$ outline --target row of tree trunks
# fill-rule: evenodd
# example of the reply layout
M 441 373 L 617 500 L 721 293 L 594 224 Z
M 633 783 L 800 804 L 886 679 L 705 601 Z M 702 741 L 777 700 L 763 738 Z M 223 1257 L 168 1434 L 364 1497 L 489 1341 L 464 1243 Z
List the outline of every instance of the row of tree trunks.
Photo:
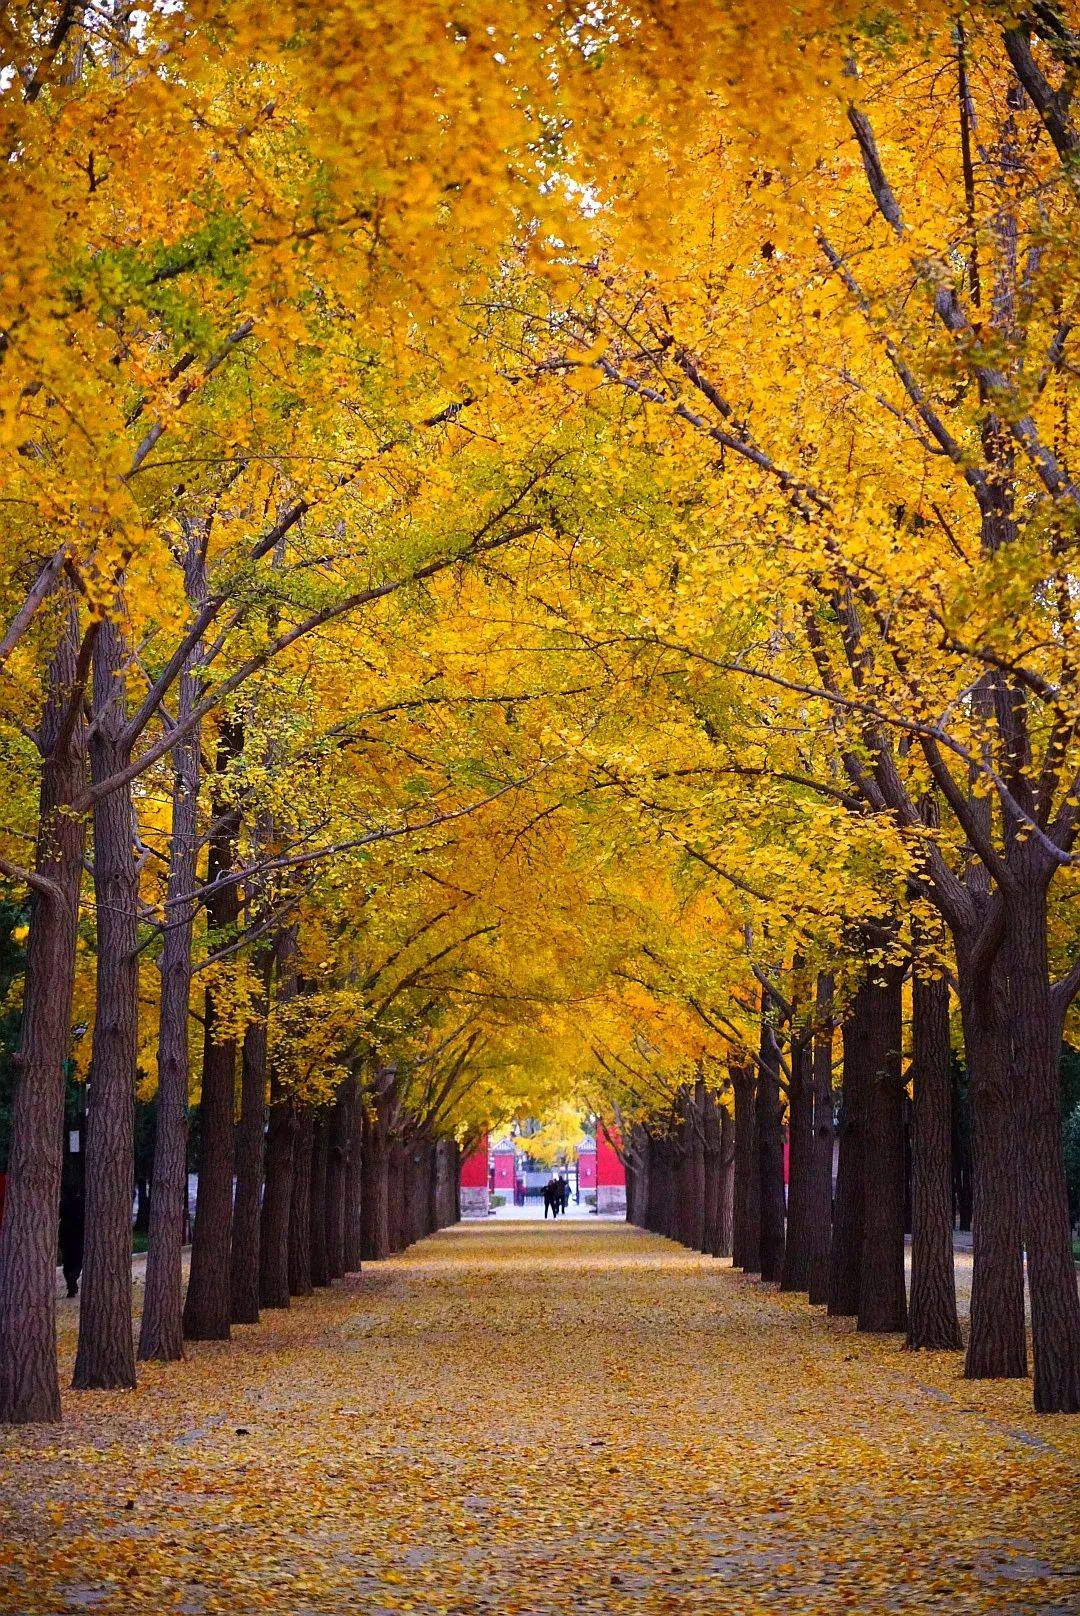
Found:
M 826 973 L 818 979 L 813 1017 L 802 1020 L 787 1006 L 790 1057 L 785 1085 L 774 997 L 763 991 L 756 1063 L 731 1063 L 730 1074 L 734 1116 L 700 1081 L 679 1095 L 672 1126 L 660 1131 L 638 1122 L 631 1132 L 628 1153 L 628 1218 L 697 1249 L 732 1257 L 733 1265 L 828 1306 L 830 1314 L 854 1317 L 863 1331 L 906 1332 L 909 1346 L 942 1349 L 960 1346 L 953 1275 L 951 1161 L 951 1089 L 947 983 L 937 973 L 915 967 L 912 1083 L 914 1094 L 913 1283 L 910 1317 L 905 1286 L 905 1074 L 902 1069 L 902 964 L 887 959 L 887 935 L 881 927 L 868 942 L 880 955 L 855 992 L 843 1029 L 843 1078 L 835 1204 L 833 1194 L 833 981 Z M 788 1098 L 788 1186 L 783 1192 L 783 1088 Z
M 735 1127 L 729 1110 L 715 1098 L 701 1078 L 680 1095 L 676 1125 L 666 1132 L 636 1122 L 629 1131 L 626 1152 L 628 1221 L 711 1256 L 731 1256 L 733 1232 L 733 1203 L 735 1184 Z

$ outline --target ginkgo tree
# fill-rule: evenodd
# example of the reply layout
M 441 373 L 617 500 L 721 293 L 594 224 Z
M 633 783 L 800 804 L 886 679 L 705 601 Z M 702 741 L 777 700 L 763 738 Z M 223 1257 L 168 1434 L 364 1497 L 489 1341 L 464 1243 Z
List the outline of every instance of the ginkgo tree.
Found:
M 948 1154 L 952 1042 L 969 1070 L 974 1137 L 975 1273 L 966 1369 L 972 1377 L 1026 1373 L 1023 1257 L 1030 1277 L 1037 1408 L 1080 1408 L 1080 1327 L 1057 1115 L 1058 1050 L 1080 973 L 1073 953 L 1078 772 L 1074 609 L 1075 23 L 1063 8 L 867 6 L 598 8 L 401 8 L 341 1 L 328 7 L 15 7 L 0 25 L 5 217 L 0 412 L 9 526 L 0 556 L 4 820 L 0 874 L 30 910 L 8 1192 L 0 1240 L 0 1412 L 11 1421 L 58 1416 L 53 1256 L 62 1106 L 74 1008 L 88 1029 L 87 1254 L 74 1383 L 85 1390 L 135 1384 L 129 1218 L 136 1076 L 158 1097 L 141 1357 L 169 1360 L 452 1219 L 457 1155 L 491 1125 L 581 1104 L 626 1154 L 631 1216 L 916 1346 L 958 1346 Z M 186 1297 L 181 1264 L 189 1111 L 199 1110 L 198 1195 Z M 909 1083 L 914 1119 L 913 1286 L 904 1281 L 904 1111 Z M 835 1088 L 841 1099 L 835 1207 L 832 1168 Z

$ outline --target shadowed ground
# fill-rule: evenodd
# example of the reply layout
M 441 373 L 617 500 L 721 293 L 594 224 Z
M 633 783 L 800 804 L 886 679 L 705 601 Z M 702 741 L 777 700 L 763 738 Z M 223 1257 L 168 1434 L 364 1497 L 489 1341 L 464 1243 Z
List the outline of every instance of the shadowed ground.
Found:
M 657 1612 L 1072 1612 L 1080 1607 L 1080 1421 L 1031 1414 L 1029 1384 L 965 1384 L 955 1355 L 908 1355 L 893 1338 L 862 1337 L 716 1263 L 619 1224 L 513 1222 L 450 1229 L 367 1273 L 358 1288 L 323 1294 L 235 1333 L 232 1345 L 200 1345 L 184 1365 L 145 1367 L 137 1394 L 67 1394 L 64 1428 L 2 1433 L 0 1608 L 5 1612 L 260 1612 L 503 1612 L 531 1616 Z M 73 1307 L 62 1351 L 71 1358 Z

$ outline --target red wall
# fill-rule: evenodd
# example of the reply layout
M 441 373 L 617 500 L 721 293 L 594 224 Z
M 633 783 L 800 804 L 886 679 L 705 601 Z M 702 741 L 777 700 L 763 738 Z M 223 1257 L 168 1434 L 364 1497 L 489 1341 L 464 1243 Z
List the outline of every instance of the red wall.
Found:
M 580 1152 L 578 1158 L 579 1184 L 581 1190 L 593 1190 L 596 1185 L 596 1154 L 594 1150 Z
M 625 1185 L 625 1168 L 604 1128 L 597 1128 L 596 1183 L 601 1187 Z M 612 1137 L 618 1141 L 618 1134 L 612 1129 Z
M 461 1167 L 460 1182 L 462 1188 L 486 1188 L 488 1184 L 488 1146 L 487 1135 L 484 1135 L 479 1145 L 463 1162 Z
M 507 1190 L 513 1192 L 515 1181 L 515 1154 L 514 1149 L 508 1150 L 499 1150 L 494 1153 L 493 1180 L 493 1188 L 500 1191 Z

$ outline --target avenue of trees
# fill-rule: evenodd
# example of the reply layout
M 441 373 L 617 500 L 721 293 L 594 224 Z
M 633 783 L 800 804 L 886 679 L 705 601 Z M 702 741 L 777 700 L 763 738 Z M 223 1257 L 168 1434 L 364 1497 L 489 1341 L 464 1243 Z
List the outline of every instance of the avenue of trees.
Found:
M 1067 1191 L 1061 1052 L 1080 987 L 1077 381 L 1080 18 L 1061 3 L 722 5 L 492 6 L 336 0 L 325 6 L 59 4 L 8 7 L 0 26 L 3 272 L 0 276 L 0 557 L 2 1004 L 10 1142 L 0 1248 L 0 1418 L 56 1420 L 56 1219 L 64 1175 L 84 1177 L 86 1243 L 75 1387 L 132 1387 L 138 1358 L 173 1359 L 453 1220 L 460 1154 L 497 1121 L 580 1100 L 621 1130 L 633 1218 L 919 1347 L 961 1350 L 972 1378 L 1032 1376 L 1037 1410 L 1080 1412 L 1080 1313 Z M 971 1322 L 960 1330 L 952 1267 L 958 1076 L 970 1131 Z M 137 1105 L 153 1101 L 145 1304 L 132 1332 L 131 1226 Z M 188 1166 L 199 1175 L 187 1288 L 182 1271 Z

